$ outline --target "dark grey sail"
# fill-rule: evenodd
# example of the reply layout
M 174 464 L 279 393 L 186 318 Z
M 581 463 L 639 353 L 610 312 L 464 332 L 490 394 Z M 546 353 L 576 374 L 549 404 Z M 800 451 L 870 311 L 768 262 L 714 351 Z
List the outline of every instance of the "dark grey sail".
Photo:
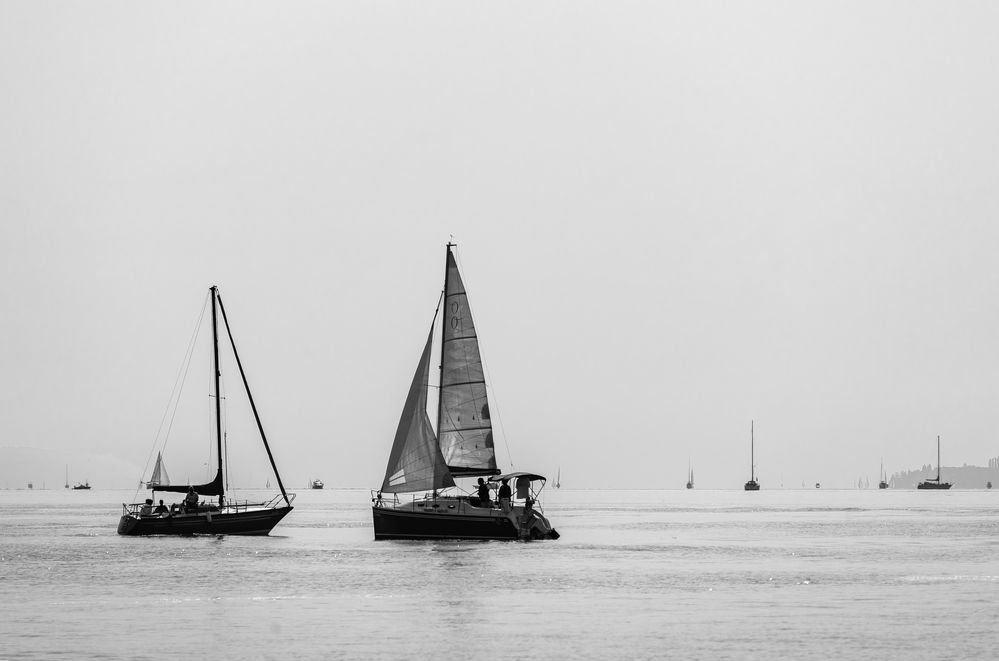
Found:
M 476 332 L 464 286 L 453 254 L 449 248 L 447 253 L 442 345 L 440 404 L 438 415 L 438 430 L 440 447 L 448 467 L 455 476 L 498 475 L 484 373 Z
M 427 393 L 429 385 L 429 371 L 433 333 L 432 328 L 411 385 L 397 429 L 381 490 L 386 493 L 399 493 L 434 490 L 454 486 L 454 481 L 445 463 L 427 413 Z

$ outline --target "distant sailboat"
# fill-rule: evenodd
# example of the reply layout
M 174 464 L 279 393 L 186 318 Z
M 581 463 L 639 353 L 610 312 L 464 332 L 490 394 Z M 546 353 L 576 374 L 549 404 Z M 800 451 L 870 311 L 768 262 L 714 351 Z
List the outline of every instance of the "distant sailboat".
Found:
M 158 451 L 158 455 L 155 463 L 153 472 L 149 481 L 145 483 L 148 488 L 152 488 L 164 486 L 168 486 L 170 481 L 162 459 L 162 453 Z
M 374 539 L 475 539 L 508 540 L 556 539 L 560 537 L 541 510 L 538 496 L 547 478 L 527 472 L 502 474 L 497 465 L 484 369 L 467 295 L 451 245 L 447 243 L 444 288 L 402 411 L 381 488 L 372 494 Z M 434 327 L 442 311 L 440 370 L 436 429 L 432 426 L 427 410 Z M 496 504 L 491 496 L 484 502 L 479 495 L 469 496 L 459 492 L 454 478 L 486 478 L 477 493 L 503 495 Z M 499 482 L 503 483 L 496 492 L 488 488 Z
M 324 482 L 320 479 L 315 479 L 311 481 L 310 486 L 311 489 L 320 489 L 320 490 L 324 488 Z
M 938 434 L 937 441 L 938 451 L 937 474 L 936 478 L 929 478 L 921 482 L 917 485 L 917 489 L 950 489 L 952 485 L 951 483 L 942 482 L 940 471 L 940 438 Z
M 686 489 L 694 489 L 694 476 L 692 468 L 688 462 L 688 480 L 686 484 Z
M 557 470 L 557 475 L 556 480 L 554 486 L 555 490 L 560 488 L 560 466 Z
M 89 490 L 92 488 L 89 484 L 89 480 L 87 480 L 83 483 L 79 483 L 71 488 L 74 490 Z
M 751 421 L 751 479 L 745 483 L 744 488 L 747 491 L 757 491 L 761 489 L 755 475 L 754 450 L 754 421 Z
M 66 476 L 65 481 L 64 488 L 68 489 L 70 485 L 69 486 L 68 473 L 68 464 L 66 467 Z
M 887 489 L 889 486 L 883 466 L 883 457 L 881 463 L 881 468 L 879 473 L 880 479 L 878 486 L 879 489 Z

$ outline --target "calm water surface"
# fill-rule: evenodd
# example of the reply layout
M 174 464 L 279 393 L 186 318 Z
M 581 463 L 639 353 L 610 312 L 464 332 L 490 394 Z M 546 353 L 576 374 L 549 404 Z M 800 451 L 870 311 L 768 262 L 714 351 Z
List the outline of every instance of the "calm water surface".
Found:
M 544 508 L 563 539 L 543 542 L 373 542 L 367 490 L 299 491 L 296 508 L 268 537 L 128 538 L 115 533 L 122 500 L 132 500 L 132 491 L 0 491 L 0 659 L 152 659 L 213 657 L 223 659 L 420 659 L 443 653 L 459 658 L 806 659 L 877 657 L 987 659 L 999 654 L 999 492 L 973 491 L 580 491 L 548 489 Z

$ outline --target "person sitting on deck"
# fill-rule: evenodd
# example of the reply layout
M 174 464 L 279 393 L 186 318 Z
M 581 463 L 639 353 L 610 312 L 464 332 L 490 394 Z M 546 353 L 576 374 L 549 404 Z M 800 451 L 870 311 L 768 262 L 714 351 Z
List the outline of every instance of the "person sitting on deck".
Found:
M 508 479 L 504 478 L 498 492 L 498 497 L 500 506 L 506 514 L 511 510 L 511 499 L 512 493 L 511 488 L 508 483 Z
M 198 505 L 198 495 L 195 491 L 193 487 L 189 487 L 188 492 L 184 500 L 184 504 L 187 509 L 196 509 Z
M 169 512 L 169 509 L 165 505 L 163 500 L 161 499 L 158 506 L 154 509 L 154 514 L 159 515 L 163 515 Z
M 489 486 L 481 476 L 478 480 L 478 491 L 479 507 L 486 508 L 491 508 L 491 498 Z
M 140 510 L 139 515 L 142 516 L 151 516 L 153 512 L 153 499 L 146 499 Z

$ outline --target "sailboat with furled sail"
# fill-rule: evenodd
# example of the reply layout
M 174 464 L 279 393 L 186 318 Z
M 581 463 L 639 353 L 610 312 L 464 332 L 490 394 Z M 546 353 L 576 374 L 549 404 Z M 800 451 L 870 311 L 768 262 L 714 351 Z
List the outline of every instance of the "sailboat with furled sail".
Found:
M 123 535 L 181 535 L 204 534 L 267 535 L 279 521 L 291 511 L 294 495 L 286 492 L 278 472 L 257 411 L 217 287 L 212 286 L 209 292 L 212 324 L 213 378 L 215 456 L 217 460 L 217 469 L 214 479 L 202 485 L 171 485 L 162 464 L 162 456 L 159 452 L 153 475 L 147 485 L 154 497 L 156 492 L 188 493 L 183 502 L 154 509 L 152 497 L 143 503 L 125 504 L 116 532 Z M 228 462 L 223 442 L 225 438 L 221 402 L 224 398 L 220 388 L 219 341 L 218 312 L 222 318 L 231 348 L 231 354 L 238 369 L 259 434 L 281 493 L 266 502 L 248 502 L 226 497 Z M 204 496 L 217 497 L 217 503 L 199 499 Z
M 940 436 L 937 436 L 937 443 L 938 456 L 937 467 L 937 473 L 936 478 L 928 478 L 925 480 L 918 483 L 917 488 L 923 490 L 927 489 L 936 490 L 947 490 L 951 488 L 952 484 L 947 482 L 943 482 L 941 478 L 940 465 Z
M 745 483 L 744 490 L 749 491 L 760 491 L 760 485 L 756 477 L 754 455 L 754 421 L 751 421 L 751 479 Z
M 372 513 L 375 539 L 494 539 L 501 540 L 558 539 L 558 535 L 542 512 L 538 498 L 547 478 L 536 474 L 521 472 L 502 474 L 497 466 L 484 372 L 476 332 L 468 306 L 467 296 L 452 249 L 454 245 L 448 242 L 444 288 L 400 418 L 381 489 L 372 495 Z M 427 413 L 430 368 L 435 326 L 443 304 L 436 432 Z M 475 495 L 466 495 L 456 484 L 455 478 L 478 478 L 479 486 Z

